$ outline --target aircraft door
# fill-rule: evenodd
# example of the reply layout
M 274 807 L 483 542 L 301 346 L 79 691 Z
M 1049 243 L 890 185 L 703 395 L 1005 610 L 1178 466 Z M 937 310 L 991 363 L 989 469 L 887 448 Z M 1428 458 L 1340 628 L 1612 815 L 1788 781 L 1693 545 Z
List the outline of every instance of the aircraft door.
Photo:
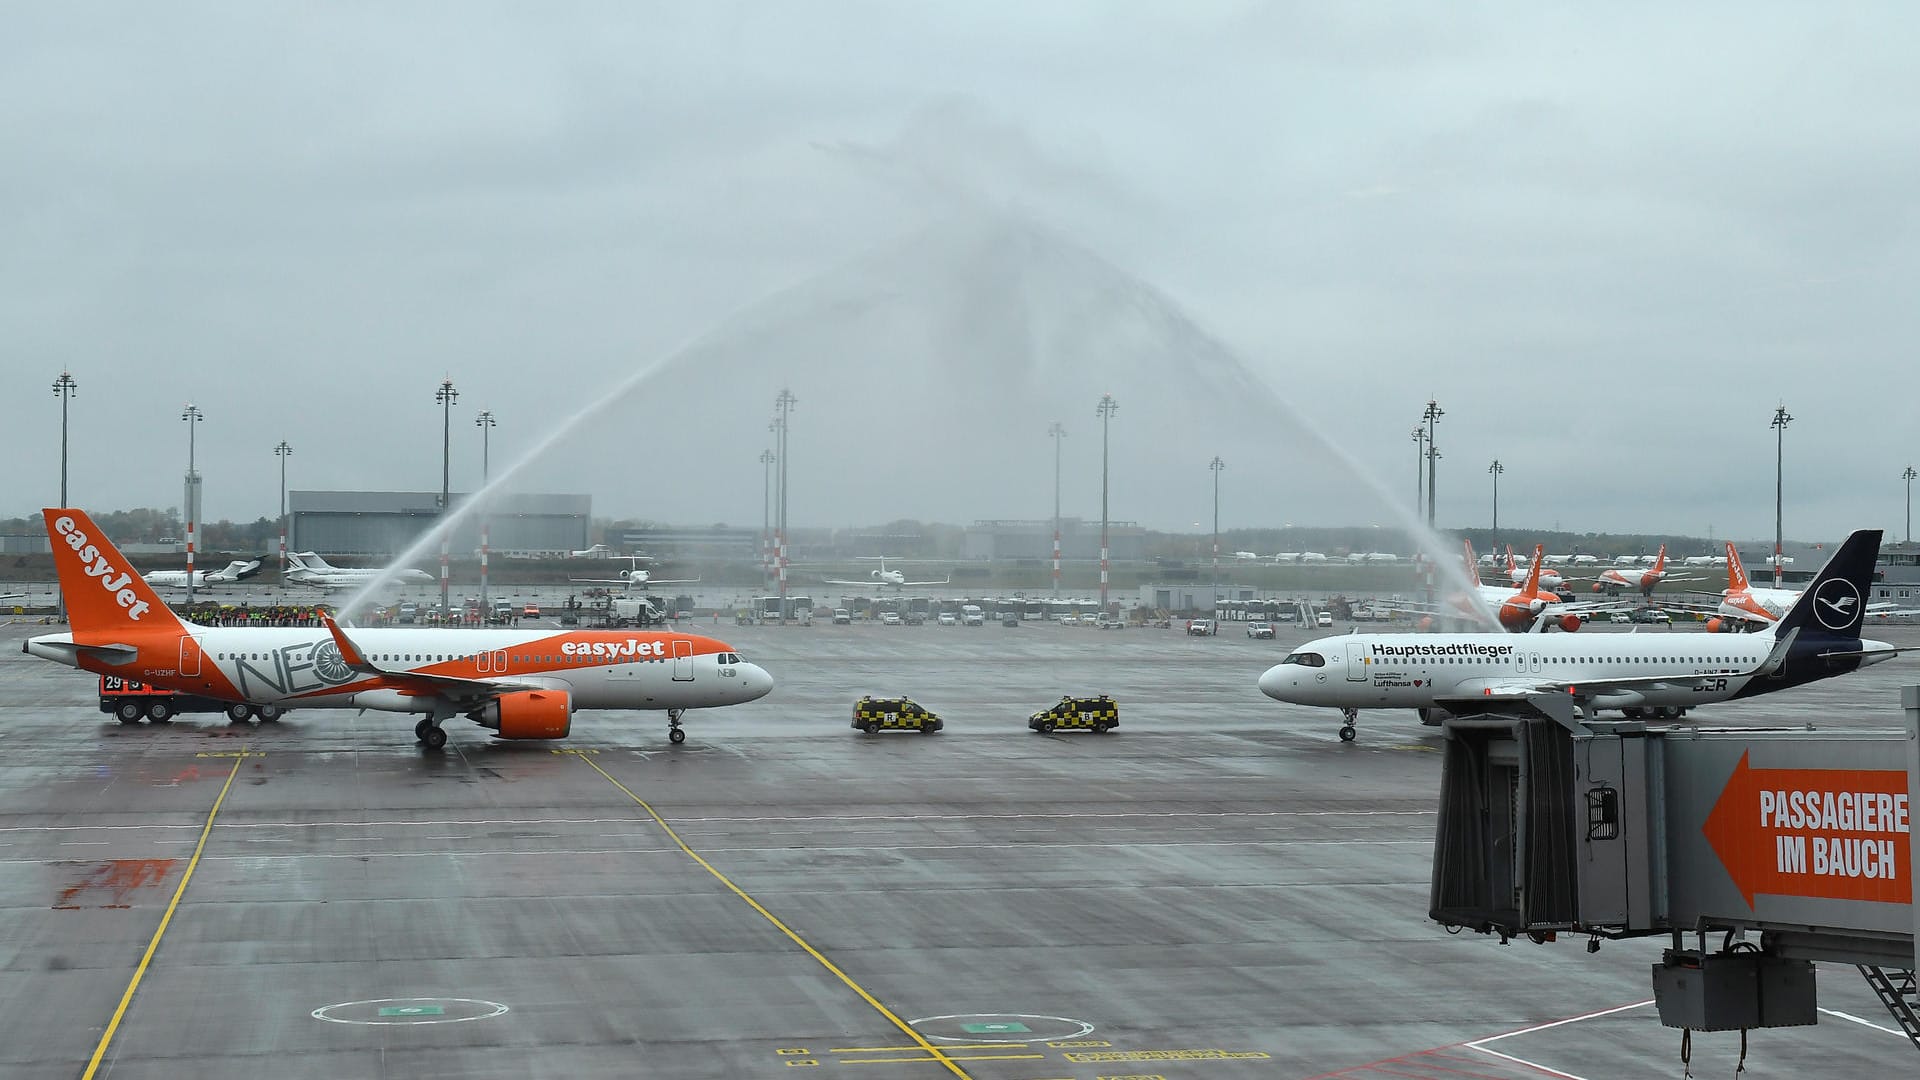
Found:
M 196 639 L 191 634 L 183 634 L 180 638 L 178 672 L 181 677 L 198 677 L 201 673 L 201 660 L 202 652 Z
M 673 661 L 673 681 L 692 681 L 693 677 L 691 641 L 684 639 L 676 639 L 672 641 Z
M 1369 675 L 1366 652 L 1367 647 L 1365 643 L 1358 641 L 1347 641 L 1346 646 L 1347 681 L 1365 682 Z

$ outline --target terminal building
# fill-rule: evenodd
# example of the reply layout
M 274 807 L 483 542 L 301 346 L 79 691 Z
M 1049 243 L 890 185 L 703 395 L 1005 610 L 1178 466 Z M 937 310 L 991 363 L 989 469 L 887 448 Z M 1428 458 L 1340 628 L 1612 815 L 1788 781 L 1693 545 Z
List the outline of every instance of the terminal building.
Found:
M 438 492 L 288 491 L 289 551 L 314 551 L 323 555 L 390 556 L 400 553 L 433 528 L 441 513 Z M 497 556 L 563 557 L 573 551 L 586 549 L 592 503 L 589 495 L 524 493 L 494 495 L 488 516 L 490 549 Z M 482 521 L 477 514 L 454 529 L 450 549 L 464 557 L 479 550 Z M 457 509 L 469 496 L 456 492 L 449 497 Z
M 962 559 L 993 561 L 1026 560 L 1052 560 L 1054 521 L 1044 520 L 978 520 L 964 531 Z M 1100 522 L 1064 516 L 1060 521 L 1062 558 L 1077 561 L 1097 560 L 1100 555 Z M 1134 561 L 1145 557 L 1146 530 L 1133 521 L 1110 521 L 1108 525 L 1109 555 L 1111 561 Z

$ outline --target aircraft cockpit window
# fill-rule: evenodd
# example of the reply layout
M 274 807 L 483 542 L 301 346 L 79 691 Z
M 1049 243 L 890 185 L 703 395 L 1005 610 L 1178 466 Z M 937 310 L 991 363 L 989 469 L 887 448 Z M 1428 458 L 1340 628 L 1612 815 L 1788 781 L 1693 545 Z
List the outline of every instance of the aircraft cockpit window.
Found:
M 1320 654 L 1312 652 L 1300 652 L 1290 654 L 1283 659 L 1282 664 L 1295 664 L 1310 667 L 1323 667 L 1327 664 L 1325 657 Z

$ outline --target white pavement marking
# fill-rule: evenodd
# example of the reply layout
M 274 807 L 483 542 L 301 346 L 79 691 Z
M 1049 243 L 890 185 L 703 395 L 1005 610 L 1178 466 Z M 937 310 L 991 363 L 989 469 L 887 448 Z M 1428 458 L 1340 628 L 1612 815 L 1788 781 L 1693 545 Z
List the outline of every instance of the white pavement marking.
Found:
M 1819 1007 L 1818 1012 L 1870 1028 L 1903 1039 L 1907 1037 L 1904 1032 L 1876 1024 L 1865 1019 L 1845 1012 Z
M 1462 1044 L 1467 1048 L 1566 1080 L 1584 1080 L 1577 1075 L 1561 1071 L 1542 1064 L 1488 1048 L 1486 1044 L 1644 1007 L 1653 1004 L 1653 998 L 1642 1001 L 1519 1029 Z

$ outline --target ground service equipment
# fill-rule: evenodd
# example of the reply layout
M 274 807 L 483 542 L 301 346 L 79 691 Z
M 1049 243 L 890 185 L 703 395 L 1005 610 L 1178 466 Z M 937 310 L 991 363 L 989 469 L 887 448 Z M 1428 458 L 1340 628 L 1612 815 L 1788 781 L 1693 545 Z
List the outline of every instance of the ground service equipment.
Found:
M 1061 730 L 1084 729 L 1101 735 L 1118 726 L 1117 703 L 1108 695 L 1081 697 L 1067 695 L 1056 705 L 1032 714 L 1029 719 L 1029 729 L 1046 733 Z
M 1666 934 L 1672 940 L 1651 975 L 1659 1017 L 1667 1026 L 1712 1031 L 1812 1024 L 1818 1019 L 1814 962 L 1849 963 L 1860 971 L 1904 1033 L 1920 1048 L 1912 872 L 1920 860 L 1910 812 L 1920 797 L 1920 687 L 1904 688 L 1905 730 L 1831 731 L 1780 727 L 1729 729 L 1577 720 L 1567 695 L 1536 695 L 1481 714 L 1446 718 L 1443 778 L 1432 874 L 1430 917 L 1448 927 L 1544 942 L 1564 933 L 1585 936 L 1593 952 L 1602 940 Z
M 187 713 L 225 712 L 233 723 L 252 721 L 276 721 L 285 713 L 281 707 L 274 705 L 256 706 L 177 692 L 112 675 L 101 675 L 99 705 L 101 712 L 113 715 L 124 725 L 136 724 L 143 716 L 153 723 L 168 723 L 176 714 Z
M 853 707 L 851 726 L 872 736 L 883 730 L 917 730 L 924 734 L 930 734 L 943 728 L 945 723 L 940 717 L 906 697 L 877 697 L 867 696 L 858 700 Z

